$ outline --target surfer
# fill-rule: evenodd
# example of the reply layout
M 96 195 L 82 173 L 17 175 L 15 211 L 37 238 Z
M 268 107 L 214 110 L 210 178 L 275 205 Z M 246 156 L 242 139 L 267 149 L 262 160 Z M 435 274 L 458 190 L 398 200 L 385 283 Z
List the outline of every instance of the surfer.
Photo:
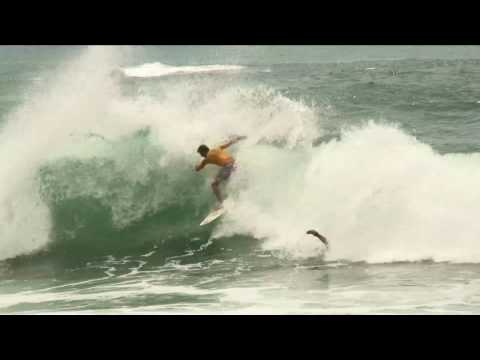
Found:
M 329 246 L 327 239 L 316 231 L 317 230 L 310 230 L 305 233 L 312 235 L 316 237 L 321 241 L 324 243 L 328 250 Z
M 219 186 L 222 182 L 226 182 L 230 177 L 235 168 L 235 159 L 225 151 L 225 149 L 241 140 L 245 139 L 247 136 L 237 136 L 237 137 L 222 145 L 213 149 L 211 149 L 207 146 L 203 144 L 198 147 L 197 151 L 204 159 L 194 168 L 197 172 L 203 169 L 206 165 L 211 164 L 221 167 L 219 171 L 211 185 L 213 191 L 219 203 L 217 209 L 221 208 L 224 199 L 223 198 L 220 192 Z

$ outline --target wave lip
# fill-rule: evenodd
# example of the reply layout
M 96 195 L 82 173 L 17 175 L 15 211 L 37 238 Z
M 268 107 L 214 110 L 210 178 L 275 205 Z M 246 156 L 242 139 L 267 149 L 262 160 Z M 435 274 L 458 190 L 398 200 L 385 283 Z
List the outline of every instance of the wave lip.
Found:
M 245 68 L 244 66 L 236 65 L 222 65 L 216 64 L 210 65 L 188 66 L 172 66 L 160 63 L 161 62 L 147 63 L 139 66 L 124 68 L 122 70 L 126 77 L 138 77 L 142 78 L 151 77 L 159 77 L 177 74 L 188 74 L 203 73 L 222 72 L 239 71 Z

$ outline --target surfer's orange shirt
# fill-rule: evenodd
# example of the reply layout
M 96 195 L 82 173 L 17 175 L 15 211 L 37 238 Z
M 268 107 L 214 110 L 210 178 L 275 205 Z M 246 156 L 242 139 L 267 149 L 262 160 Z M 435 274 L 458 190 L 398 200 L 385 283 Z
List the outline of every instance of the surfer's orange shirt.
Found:
M 218 166 L 222 167 L 230 165 L 234 163 L 234 158 L 228 154 L 225 150 L 223 150 L 221 146 L 217 148 L 211 149 L 208 153 L 206 158 L 205 161 L 206 164 L 214 164 Z
M 245 139 L 245 136 L 239 136 L 234 139 L 229 141 L 229 142 L 212 149 L 209 149 L 206 145 L 202 145 L 198 148 L 197 152 L 204 158 L 200 164 L 195 167 L 196 172 L 202 169 L 208 164 L 213 164 L 223 168 L 222 170 L 231 169 L 221 176 L 228 178 L 229 174 L 233 169 L 234 163 L 235 162 L 234 158 L 225 151 L 225 149 L 241 140 Z

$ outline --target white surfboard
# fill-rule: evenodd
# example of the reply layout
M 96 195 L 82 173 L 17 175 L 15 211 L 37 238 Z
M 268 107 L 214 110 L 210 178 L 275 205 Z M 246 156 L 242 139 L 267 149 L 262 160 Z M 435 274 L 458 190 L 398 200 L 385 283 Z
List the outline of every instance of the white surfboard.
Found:
M 200 227 L 201 226 L 208 224 L 224 214 L 227 211 L 223 208 L 221 208 L 216 210 L 215 210 L 208 214 L 206 218 L 200 223 Z

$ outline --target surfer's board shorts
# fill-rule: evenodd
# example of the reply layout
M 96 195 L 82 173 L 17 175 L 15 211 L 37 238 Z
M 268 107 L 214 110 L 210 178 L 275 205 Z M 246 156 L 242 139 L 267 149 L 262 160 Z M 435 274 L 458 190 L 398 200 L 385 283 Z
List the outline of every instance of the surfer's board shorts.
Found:
M 231 174 L 235 171 L 236 168 L 234 164 L 233 164 L 221 168 L 218 173 L 216 177 L 215 176 L 215 181 L 218 182 L 226 181 L 230 178 Z

